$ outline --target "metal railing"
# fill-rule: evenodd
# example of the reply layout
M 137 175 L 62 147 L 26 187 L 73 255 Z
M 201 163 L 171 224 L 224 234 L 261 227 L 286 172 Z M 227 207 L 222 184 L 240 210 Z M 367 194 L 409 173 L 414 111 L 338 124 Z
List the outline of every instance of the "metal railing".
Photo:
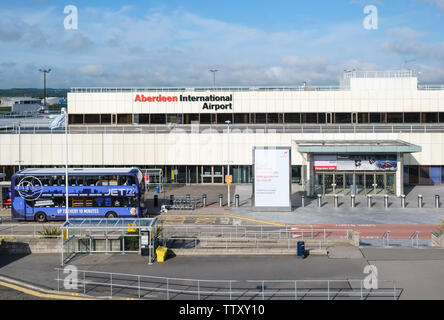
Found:
M 414 247 L 419 247 L 419 237 L 420 231 L 415 231 L 412 235 L 411 234 L 409 238 L 411 241 L 411 246 Z M 415 244 L 416 242 L 416 246 Z
M 390 232 L 392 231 L 388 230 L 384 232 L 384 235 L 383 233 L 381 240 L 382 238 L 382 246 L 388 247 L 389 245 L 390 238 L 389 240 Z
M 310 241 L 315 248 L 320 248 L 330 245 L 332 241 L 348 241 L 352 240 L 353 230 L 337 229 L 296 229 L 289 226 L 279 228 L 267 226 L 228 226 L 206 225 L 175 225 L 163 224 L 161 239 L 161 243 L 169 248 L 192 249 L 209 249 L 214 248 L 223 249 L 241 249 L 245 248 L 268 249 L 292 249 L 296 248 L 299 241 Z
M 245 125 L 239 124 L 232 127 L 233 133 L 340 133 L 440 133 L 444 132 L 444 124 L 417 124 L 407 125 L 403 124 L 395 125 L 386 125 L 388 124 L 374 125 L 363 124 L 355 125 L 306 125 L 284 124 L 253 124 Z M 182 125 L 178 124 L 160 125 L 136 125 L 108 125 L 96 126 L 70 125 L 68 129 L 68 134 L 166 134 L 203 133 L 207 134 L 216 133 L 224 133 L 226 130 L 226 125 Z M 22 124 L 21 129 L 21 134 L 64 134 L 65 130 L 62 128 L 52 130 L 48 128 L 48 124 L 34 125 L 36 124 Z M 0 134 L 19 134 L 15 125 L 0 125 Z
M 288 300 L 321 299 L 333 300 L 342 298 L 364 300 L 373 298 L 378 299 L 398 299 L 402 292 L 396 285 L 396 281 L 388 280 L 378 280 L 378 289 L 366 289 L 364 280 L 210 280 L 175 278 L 84 270 L 76 270 L 76 277 L 70 277 L 70 285 L 78 288 L 68 290 L 87 295 L 103 297 L 117 297 L 124 298 L 135 297 L 139 299 L 174 300 L 194 299 L 199 300 L 213 299 L 236 300 L 265 300 L 284 299 Z M 61 278 L 65 269 L 56 268 L 57 274 L 56 278 L 58 291 L 62 290 L 65 279 Z
M 61 228 L 62 224 L 30 224 L 24 223 L 22 224 L 0 224 L 0 238 L 61 238 L 62 236 L 60 226 Z M 60 232 L 60 235 L 45 235 L 40 233 L 46 228 L 59 228 Z

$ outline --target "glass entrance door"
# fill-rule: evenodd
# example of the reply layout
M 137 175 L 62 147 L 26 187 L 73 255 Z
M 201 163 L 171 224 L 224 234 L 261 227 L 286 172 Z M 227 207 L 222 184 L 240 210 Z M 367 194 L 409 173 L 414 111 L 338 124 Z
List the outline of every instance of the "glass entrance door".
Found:
M 334 194 L 343 194 L 344 192 L 344 174 L 335 173 L 335 187 Z
M 323 174 L 316 174 L 315 177 L 315 185 L 314 189 L 315 195 L 321 194 L 322 196 L 324 193 L 324 185 Z
M 365 193 L 368 194 L 373 194 L 374 192 L 374 174 L 366 174 L 365 177 Z
M 395 194 L 396 192 L 395 175 L 396 174 L 387 174 L 386 179 L 386 194 Z
M 357 195 L 361 195 L 365 194 L 365 183 L 364 174 L 355 174 L 355 194 Z
M 375 193 L 379 195 L 382 194 L 384 194 L 385 186 L 384 180 L 384 175 L 382 174 L 376 174 L 375 183 Z
M 333 187 L 334 179 L 334 175 L 332 174 L 325 174 L 324 178 L 325 194 L 328 195 L 332 195 L 334 192 L 334 185 Z
M 347 195 L 355 194 L 354 189 L 353 191 L 354 187 L 353 178 L 353 174 L 349 173 L 346 173 L 345 176 L 345 187 L 344 194 Z

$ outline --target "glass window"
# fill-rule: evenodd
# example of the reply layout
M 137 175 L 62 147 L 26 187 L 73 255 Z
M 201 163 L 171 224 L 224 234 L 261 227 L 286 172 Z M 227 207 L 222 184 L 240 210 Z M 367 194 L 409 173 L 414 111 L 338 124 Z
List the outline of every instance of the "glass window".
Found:
M 441 167 L 439 166 L 431 166 L 430 171 L 430 175 L 431 183 L 434 184 L 440 184 L 441 182 Z
M 199 121 L 199 114 L 184 114 L 184 124 L 191 124 L 191 122 L 195 121 Z
M 83 118 L 83 114 L 69 114 L 69 124 L 83 124 L 84 122 Z
M 313 124 L 317 124 L 318 119 L 317 118 L 317 113 L 303 113 L 302 116 L 302 123 Z
M 351 114 L 349 113 L 335 113 L 334 115 L 335 123 L 351 123 Z
M 438 121 L 438 113 L 436 112 L 434 113 L 422 113 L 422 117 L 423 123 L 437 123 Z
M 166 122 L 166 115 L 164 114 L 151 114 L 150 116 L 151 120 L 150 123 L 153 124 L 165 124 Z
M 98 114 L 85 114 L 84 121 L 85 119 L 85 124 L 100 124 L 100 115 Z
M 211 166 L 203 166 L 203 175 L 209 175 L 213 174 L 211 172 Z
M 111 114 L 102 114 L 100 115 L 101 119 L 101 124 L 111 124 Z
M 286 113 L 284 116 L 285 123 L 300 123 L 301 121 L 301 114 L 299 113 Z
M 404 113 L 404 123 L 419 123 L 421 122 L 420 113 Z
M 210 124 L 212 123 L 212 119 L 211 114 L 200 114 L 200 123 L 203 124 Z
M 414 165 L 410 165 L 409 167 L 408 165 L 408 173 L 409 177 L 408 178 L 409 184 L 414 185 L 419 184 L 419 166 Z
M 117 123 L 120 124 L 131 124 L 133 123 L 132 114 L 117 114 Z
M 248 124 L 249 122 L 249 114 L 247 113 L 235 113 L 234 116 L 234 123 L 239 124 Z
M 148 114 L 139 114 L 139 124 L 149 124 L 150 122 L 150 115 Z
M 387 123 L 403 123 L 403 113 L 387 113 Z
M 325 124 L 326 122 L 326 114 L 324 113 L 319 113 L 318 116 L 318 123 L 321 124 Z
M 268 113 L 267 116 L 267 123 L 272 124 L 280 123 L 279 122 L 279 114 L 277 113 Z
M 222 166 L 214 166 L 214 175 L 222 175 Z
M 229 122 L 233 123 L 233 114 L 229 113 L 225 114 L 222 113 L 218 114 L 217 115 L 217 123 L 220 124 L 225 124 L 225 121 L 231 121 Z
M 222 183 L 223 182 L 223 178 L 221 177 L 214 177 L 213 182 L 214 183 Z
M 255 119 L 257 124 L 265 124 L 267 119 L 266 117 L 266 113 L 259 113 L 255 114 L 256 117 L 256 119 Z
M 372 123 L 384 123 L 384 115 L 381 113 L 370 113 L 369 118 L 369 122 Z
M 182 124 L 182 114 L 168 114 L 167 117 L 167 123 Z
M 419 174 L 420 172 L 419 179 L 419 184 L 426 185 L 427 185 L 431 184 L 430 173 L 430 166 L 419 166 Z
M 301 171 L 302 167 L 300 166 L 292 166 L 292 183 L 300 183 L 301 181 Z
M 368 123 L 369 119 L 369 117 L 368 113 L 358 113 L 358 123 L 364 124 Z

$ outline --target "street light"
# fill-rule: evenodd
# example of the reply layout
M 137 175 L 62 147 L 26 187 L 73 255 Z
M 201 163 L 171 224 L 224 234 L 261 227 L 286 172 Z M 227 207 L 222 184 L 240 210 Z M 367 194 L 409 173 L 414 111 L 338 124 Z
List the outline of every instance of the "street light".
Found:
M 227 125 L 227 164 L 228 170 L 227 175 L 230 176 L 230 125 L 231 121 L 229 120 L 225 121 L 225 122 Z M 230 188 L 231 182 L 229 182 L 228 184 L 227 182 L 228 190 L 228 207 L 232 206 L 231 205 L 230 196 Z
M 44 74 L 44 105 L 46 108 L 46 74 L 50 72 L 52 70 L 50 69 L 40 69 L 38 70 Z
M 216 75 L 216 71 L 217 72 L 219 71 L 216 69 L 212 69 L 209 71 L 213 73 L 213 86 L 215 89 L 216 85 L 215 79 Z

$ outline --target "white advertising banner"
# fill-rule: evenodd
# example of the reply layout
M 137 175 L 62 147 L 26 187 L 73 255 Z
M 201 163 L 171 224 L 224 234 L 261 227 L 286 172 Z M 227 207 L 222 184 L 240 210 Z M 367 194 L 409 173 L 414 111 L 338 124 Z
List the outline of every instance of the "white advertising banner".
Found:
M 291 209 L 290 190 L 290 148 L 255 148 L 253 152 L 254 162 L 254 206 L 257 208 L 274 208 Z

